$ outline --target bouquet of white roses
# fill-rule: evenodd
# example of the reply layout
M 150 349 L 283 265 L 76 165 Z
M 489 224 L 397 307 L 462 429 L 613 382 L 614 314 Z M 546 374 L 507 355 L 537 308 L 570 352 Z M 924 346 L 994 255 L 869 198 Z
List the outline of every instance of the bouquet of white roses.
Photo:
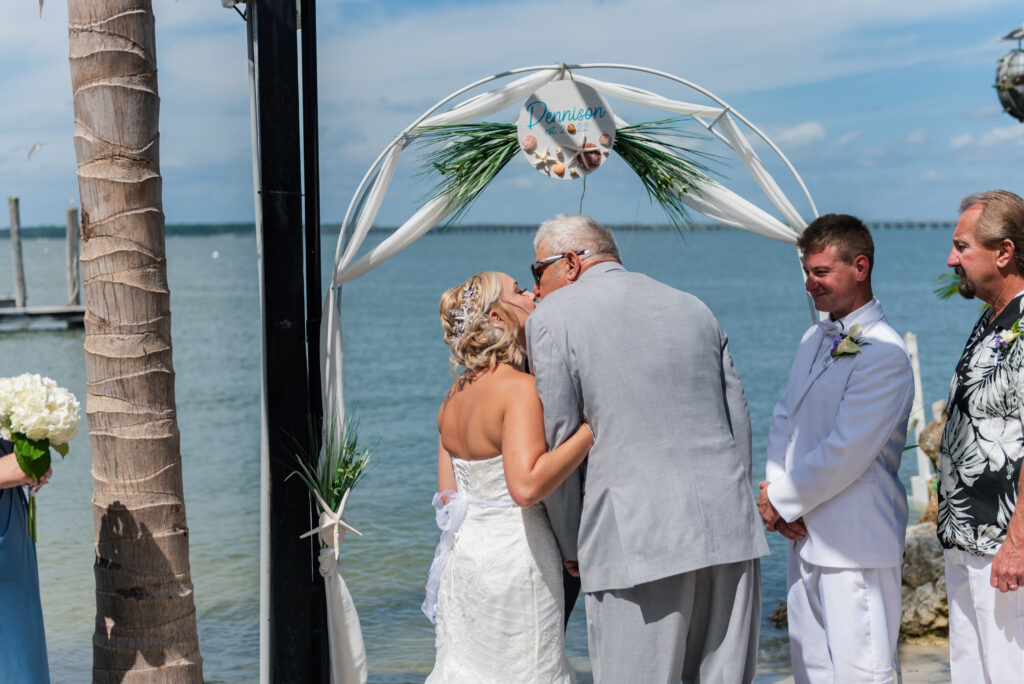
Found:
M 51 466 L 51 447 L 64 458 L 68 451 L 68 442 L 76 435 L 79 418 L 79 403 L 71 392 L 58 386 L 52 379 L 28 373 L 16 377 L 0 378 L 0 434 L 14 443 L 14 451 L 20 468 L 38 483 Z M 33 496 L 29 506 L 29 528 L 32 539 L 36 541 L 36 525 L 35 500 Z

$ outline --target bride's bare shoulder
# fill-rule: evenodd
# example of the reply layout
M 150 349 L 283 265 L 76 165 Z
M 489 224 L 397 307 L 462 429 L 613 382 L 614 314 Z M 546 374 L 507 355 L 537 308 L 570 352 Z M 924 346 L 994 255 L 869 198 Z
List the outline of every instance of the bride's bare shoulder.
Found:
M 524 372 L 506 364 L 502 364 L 495 372 L 496 380 L 498 380 L 502 386 L 503 391 L 519 394 L 525 392 L 535 393 L 535 383 L 534 378 L 531 374 Z

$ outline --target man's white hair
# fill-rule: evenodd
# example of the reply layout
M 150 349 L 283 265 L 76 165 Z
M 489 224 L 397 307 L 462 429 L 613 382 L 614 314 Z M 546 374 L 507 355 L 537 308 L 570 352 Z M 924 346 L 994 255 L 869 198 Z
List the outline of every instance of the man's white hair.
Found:
M 611 232 L 589 217 L 578 215 L 568 215 L 563 213 L 541 223 L 535 235 L 533 244 L 535 251 L 546 241 L 548 250 L 552 253 L 586 250 L 591 250 L 585 258 L 590 258 L 597 255 L 606 255 L 620 261 L 619 250 Z

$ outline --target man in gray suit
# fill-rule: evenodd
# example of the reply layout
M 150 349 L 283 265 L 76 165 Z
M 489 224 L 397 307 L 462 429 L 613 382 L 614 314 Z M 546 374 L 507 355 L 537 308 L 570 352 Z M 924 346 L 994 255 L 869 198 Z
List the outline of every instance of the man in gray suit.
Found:
M 612 234 L 590 218 L 563 214 L 542 224 L 535 235 L 535 293 L 544 299 L 527 321 L 528 353 L 543 407 L 547 440 L 552 447 L 566 439 L 585 417 L 597 438 L 585 464 L 545 502 L 564 558 L 577 562 L 586 598 L 589 649 L 596 683 L 754 682 L 760 615 L 760 557 L 769 553 L 751 491 L 751 436 L 747 404 L 722 331 L 708 308 L 695 297 L 623 268 Z

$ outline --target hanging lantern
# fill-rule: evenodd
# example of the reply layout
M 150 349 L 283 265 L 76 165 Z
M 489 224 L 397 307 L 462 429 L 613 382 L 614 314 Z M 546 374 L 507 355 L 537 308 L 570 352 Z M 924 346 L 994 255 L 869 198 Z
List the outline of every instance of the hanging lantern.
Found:
M 1024 122 L 1024 52 L 1021 48 L 1021 41 L 1024 37 L 1024 25 L 1005 35 L 1003 40 L 1016 40 L 1018 44 L 1017 48 L 1004 55 L 999 61 L 997 68 L 995 87 L 1000 101 L 1005 111 L 1020 121 Z

